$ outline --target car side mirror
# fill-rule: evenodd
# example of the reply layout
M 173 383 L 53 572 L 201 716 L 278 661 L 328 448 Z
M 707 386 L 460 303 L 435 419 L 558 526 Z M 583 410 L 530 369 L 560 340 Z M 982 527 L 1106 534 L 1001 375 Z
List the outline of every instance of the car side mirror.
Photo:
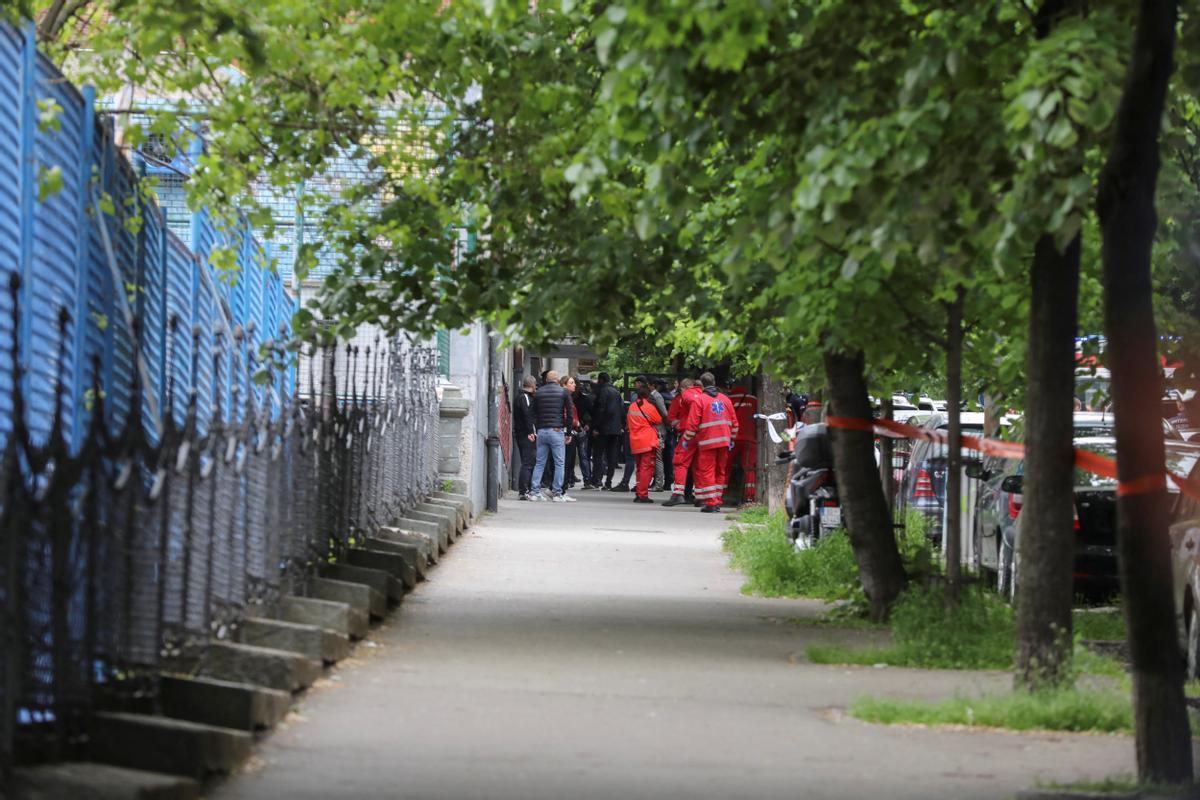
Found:
M 778 458 L 784 460 L 791 460 L 793 456 L 793 453 L 789 451 L 780 451 L 776 454 Z
M 984 467 L 981 461 L 977 460 L 970 460 L 965 463 L 964 468 L 965 475 L 969 478 L 981 480 L 987 480 L 988 472 Z
M 1023 490 L 1023 476 L 1019 475 L 1010 475 L 1003 480 L 1000 487 L 1001 491 L 1012 494 L 1021 494 Z

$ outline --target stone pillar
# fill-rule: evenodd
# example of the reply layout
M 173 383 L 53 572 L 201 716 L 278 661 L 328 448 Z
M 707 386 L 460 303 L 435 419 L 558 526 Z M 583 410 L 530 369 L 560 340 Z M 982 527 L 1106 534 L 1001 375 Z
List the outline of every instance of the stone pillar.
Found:
M 471 410 L 471 401 L 463 397 L 460 389 L 453 384 L 444 384 L 440 404 L 440 448 L 438 466 L 439 476 L 444 479 L 451 479 L 459 477 L 462 469 L 462 443 L 463 421 Z

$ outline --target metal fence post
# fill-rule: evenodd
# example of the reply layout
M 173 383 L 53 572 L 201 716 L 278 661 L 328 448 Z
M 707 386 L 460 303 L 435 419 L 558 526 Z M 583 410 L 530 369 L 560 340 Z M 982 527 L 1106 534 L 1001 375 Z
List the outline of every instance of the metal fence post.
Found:
M 36 99 L 35 94 L 37 58 L 36 41 L 36 27 L 29 21 L 23 28 L 21 60 L 20 139 L 20 178 L 21 188 L 20 237 L 21 283 L 17 300 L 19 307 L 25 311 L 20 317 L 18 340 L 25 364 L 19 379 L 20 390 L 27 397 L 31 396 L 31 378 L 28 366 L 33 320 L 31 299 L 33 295 L 33 243 L 37 192 L 35 166 Z
M 87 361 L 85 328 L 88 317 L 88 283 L 87 278 L 90 247 L 89 225 L 87 215 L 87 199 L 90 194 L 92 155 L 94 140 L 94 112 L 95 92 L 93 87 L 83 87 L 82 93 L 84 106 L 79 149 L 79 191 L 76 201 L 77 224 L 76 233 L 76 280 L 73 319 L 74 343 L 71 391 L 78 397 L 87 380 L 84 370 Z M 80 448 L 85 430 L 83 410 L 77 402 L 73 412 L 71 444 L 73 448 Z

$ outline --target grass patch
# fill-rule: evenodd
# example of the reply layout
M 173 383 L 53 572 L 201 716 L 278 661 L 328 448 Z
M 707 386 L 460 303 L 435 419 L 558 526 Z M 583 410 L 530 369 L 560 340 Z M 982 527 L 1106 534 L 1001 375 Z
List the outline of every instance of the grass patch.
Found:
M 1002 728 L 1021 731 L 1038 730 L 1131 733 L 1133 725 L 1131 702 L 1127 692 L 1116 689 L 1085 689 L 1070 687 L 1032 693 L 1023 691 L 973 698 L 960 697 L 933 703 L 870 697 L 859 698 L 851 707 L 850 714 L 865 721 L 886 724 L 954 725 Z
M 893 610 L 890 626 L 893 638 L 892 647 L 863 649 L 834 645 L 811 645 L 807 652 L 809 659 L 817 663 L 886 664 L 894 666 L 959 669 L 1009 669 L 1013 663 L 1013 610 L 998 595 L 973 587 L 965 587 L 960 607 L 947 616 L 943 591 L 940 587 L 912 586 L 897 602 Z
M 737 522 L 723 534 L 724 547 L 730 553 L 732 565 L 744 573 L 747 579 L 742 592 L 770 597 L 809 597 L 831 601 L 850 599 L 858 588 L 858 570 L 848 539 L 845 535 L 828 536 L 811 549 L 797 552 L 786 535 L 786 520 L 782 511 L 768 517 L 765 508 L 752 508 L 742 511 Z
M 735 522 L 722 536 L 724 548 L 730 555 L 732 565 L 747 576 L 742 592 L 767 597 L 806 597 L 845 604 L 829 618 L 847 620 L 866 616 L 866 603 L 859 580 L 858 567 L 848 538 L 842 530 L 820 540 L 810 549 L 796 550 L 787 535 L 787 518 L 782 510 L 771 516 L 762 505 L 748 507 L 738 512 Z M 911 574 L 926 574 L 929 570 L 931 562 L 925 517 L 912 513 L 899 543 L 902 555 Z
M 1124 617 L 1120 609 L 1113 610 L 1109 609 L 1101 610 L 1076 609 L 1073 614 L 1073 627 L 1076 634 L 1085 640 L 1118 640 L 1122 641 L 1126 639 L 1126 629 Z

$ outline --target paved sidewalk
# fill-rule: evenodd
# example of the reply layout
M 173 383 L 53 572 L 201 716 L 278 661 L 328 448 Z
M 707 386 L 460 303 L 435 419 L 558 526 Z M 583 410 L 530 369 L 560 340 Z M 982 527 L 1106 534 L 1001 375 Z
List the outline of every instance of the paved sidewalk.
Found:
M 580 492 L 577 504 L 502 502 L 499 514 L 480 521 L 373 640 L 304 700 L 298 714 L 262 744 L 252 767 L 211 794 L 220 800 L 247 798 L 547 798 L 1005 798 L 1039 780 L 1068 780 L 1134 772 L 1133 741 L 1116 736 L 1030 735 L 881 727 L 844 718 L 840 710 L 864 692 L 931 697 L 1006 688 L 1009 674 L 833 668 L 805 663 L 807 644 L 854 634 L 794 625 L 788 619 L 818 613 L 816 603 L 745 597 L 718 544 L 725 517 L 631 503 L 632 494 Z

